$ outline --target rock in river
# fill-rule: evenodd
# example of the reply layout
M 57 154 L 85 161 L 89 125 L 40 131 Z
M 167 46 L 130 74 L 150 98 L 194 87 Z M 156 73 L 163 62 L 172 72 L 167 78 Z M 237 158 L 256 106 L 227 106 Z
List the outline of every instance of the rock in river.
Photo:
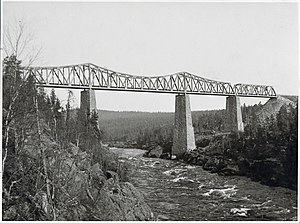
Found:
M 159 146 L 155 146 L 151 147 L 150 148 L 144 155 L 144 156 L 152 158 L 158 158 L 162 155 L 163 151 L 163 148 L 162 147 L 158 145 Z

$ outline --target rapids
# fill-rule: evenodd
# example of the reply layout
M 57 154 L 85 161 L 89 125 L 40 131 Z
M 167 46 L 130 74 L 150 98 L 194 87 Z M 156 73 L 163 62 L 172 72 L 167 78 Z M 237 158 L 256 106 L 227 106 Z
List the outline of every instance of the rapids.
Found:
M 240 176 L 222 176 L 203 170 L 201 166 L 193 166 L 178 161 L 153 158 L 147 158 L 141 157 L 145 150 L 133 149 L 111 148 L 111 150 L 118 154 L 121 162 L 128 162 L 129 168 L 128 174 L 129 180 L 137 189 L 144 194 L 146 201 L 150 206 L 157 220 L 169 220 L 202 221 L 206 220 L 213 221 L 225 221 L 254 220 L 258 221 L 265 220 L 297 220 L 297 195 L 296 191 L 280 187 L 270 187 Z

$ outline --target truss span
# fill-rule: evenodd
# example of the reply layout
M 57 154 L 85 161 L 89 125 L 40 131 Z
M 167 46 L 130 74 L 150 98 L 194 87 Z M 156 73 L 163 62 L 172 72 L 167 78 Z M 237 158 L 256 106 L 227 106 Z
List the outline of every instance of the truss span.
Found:
M 91 88 L 95 90 L 135 91 L 146 92 L 169 93 L 205 94 L 206 95 L 220 95 L 229 96 L 233 95 L 255 97 L 265 97 L 269 98 L 276 97 L 276 93 L 273 87 L 271 86 L 244 84 L 237 84 L 233 85 L 227 82 L 223 82 L 206 79 L 186 72 L 181 72 L 170 75 L 160 76 L 138 76 L 117 72 L 88 63 L 85 64 L 55 67 L 33 67 L 23 68 L 22 74 L 25 80 L 29 75 L 33 76 L 38 86 L 41 86 L 55 88 L 71 88 L 84 89 Z

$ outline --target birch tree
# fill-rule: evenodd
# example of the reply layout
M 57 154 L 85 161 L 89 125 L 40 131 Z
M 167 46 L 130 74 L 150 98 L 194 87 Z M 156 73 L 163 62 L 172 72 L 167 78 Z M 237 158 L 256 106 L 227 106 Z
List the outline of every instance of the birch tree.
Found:
M 27 26 L 25 22 L 21 21 L 12 23 L 8 22 L 4 24 L 3 47 L 4 51 L 3 72 L 3 97 L 4 101 L 3 106 L 3 124 L 2 133 L 3 147 L 4 155 L 2 161 L 2 173 L 4 172 L 6 157 L 7 159 L 7 152 L 10 132 L 15 119 L 15 111 L 16 103 L 20 97 L 20 91 L 24 86 L 25 82 L 20 78 L 21 70 L 21 62 L 23 66 L 29 66 L 33 64 L 38 58 L 41 52 L 42 47 L 36 47 L 34 40 L 34 36 Z

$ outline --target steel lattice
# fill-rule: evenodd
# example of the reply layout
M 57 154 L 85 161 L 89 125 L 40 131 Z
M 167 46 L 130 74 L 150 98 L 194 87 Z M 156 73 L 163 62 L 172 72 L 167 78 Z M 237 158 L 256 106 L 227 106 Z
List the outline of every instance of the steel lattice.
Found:
M 159 76 L 152 77 L 146 76 L 138 76 L 117 72 L 88 63 L 78 65 L 54 67 L 33 67 L 23 68 L 23 78 L 25 79 L 31 74 L 35 79 L 37 85 L 46 87 L 57 88 L 70 88 L 85 89 L 90 88 L 96 90 L 108 90 L 133 91 L 167 93 L 180 93 L 195 94 L 218 95 L 230 96 L 231 95 L 257 97 L 265 97 L 269 98 L 276 97 L 276 93 L 273 87 L 269 86 L 245 84 L 239 84 L 231 85 L 230 83 L 211 80 L 207 79 L 185 72 L 176 73 L 171 75 Z

